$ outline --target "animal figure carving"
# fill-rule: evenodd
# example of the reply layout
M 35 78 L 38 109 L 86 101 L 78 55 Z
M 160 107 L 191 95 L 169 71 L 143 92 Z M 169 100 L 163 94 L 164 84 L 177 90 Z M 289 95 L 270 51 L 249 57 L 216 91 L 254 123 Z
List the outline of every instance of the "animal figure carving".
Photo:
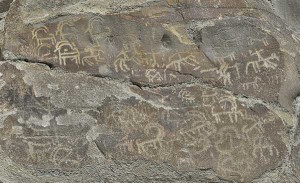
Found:
M 250 50 L 249 52 L 251 56 L 256 55 L 258 59 L 259 60 L 253 61 L 251 61 L 246 64 L 246 74 L 250 73 L 249 72 L 249 68 L 251 65 L 255 73 L 257 73 L 261 72 L 261 69 L 264 68 L 268 68 L 275 69 L 278 65 L 278 64 L 271 61 L 271 60 L 275 60 L 279 61 L 279 57 L 274 53 L 271 54 L 271 56 L 264 58 L 261 54 L 261 52 L 264 50 L 263 49 L 259 50 L 256 50 L 254 53 Z
M 45 44 L 50 44 L 55 45 L 56 41 L 55 36 L 49 32 L 49 30 L 46 26 L 42 26 L 42 27 L 37 28 L 32 31 L 32 39 L 36 39 L 38 46 Z
M 165 136 L 165 134 L 163 126 L 160 125 L 155 123 L 149 123 L 145 128 L 144 132 L 147 136 L 151 136 L 151 133 L 155 132 L 155 133 L 154 137 L 148 140 L 137 140 L 136 143 L 138 149 L 138 153 L 141 154 L 150 154 L 149 151 L 149 150 L 154 149 L 152 150 L 157 150 L 158 148 L 162 148 L 162 145 L 163 139 Z
M 71 42 L 65 41 L 61 41 L 57 43 L 56 48 L 54 52 L 58 52 L 60 65 L 66 65 L 67 61 L 74 61 L 77 65 L 81 64 L 80 58 L 80 54 L 79 51 L 74 44 L 69 43 Z

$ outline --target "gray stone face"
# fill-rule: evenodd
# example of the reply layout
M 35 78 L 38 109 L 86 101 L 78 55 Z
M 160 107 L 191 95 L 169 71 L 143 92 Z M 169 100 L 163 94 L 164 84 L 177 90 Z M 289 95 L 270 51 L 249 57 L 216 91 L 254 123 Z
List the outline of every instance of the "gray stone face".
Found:
M 178 86 L 171 89 L 167 88 L 142 90 L 133 85 L 125 85 L 114 81 L 74 74 L 57 73 L 42 65 L 4 62 L 1 65 L 2 80 L 1 96 L 2 110 L 1 133 L 1 148 L 13 162 L 32 168 L 74 170 L 84 167 L 93 163 L 93 156 L 102 156 L 107 159 L 115 159 L 115 161 L 135 161 L 141 159 L 158 163 L 165 162 L 169 164 L 178 171 L 191 171 L 211 168 L 219 175 L 225 178 L 242 181 L 248 181 L 269 169 L 279 166 L 287 154 L 285 127 L 283 120 L 277 114 L 261 104 L 249 105 L 247 100 L 240 99 L 228 92 L 195 84 Z M 95 148 L 97 152 L 89 152 Z
M 10 5 L 12 1 L 13 0 L 0 0 L 0 60 L 3 60 L 2 52 L 4 40 L 4 32 L 5 34 L 4 30 L 5 18 L 6 14 L 9 9 Z
M 0 182 L 192 182 L 248 182 L 259 183 L 278 182 L 295 183 L 300 182 L 299 127 L 299 96 L 300 90 L 299 71 L 300 35 L 298 29 L 297 1 L 209 0 L 140 0 L 116 1 L 76 0 L 60 1 L 26 0 L 0 1 L 0 34 L 0 87 Z
M 0 0 L 0 13 L 2 13 L 8 11 L 11 3 L 13 0 Z
M 300 30 L 300 21 L 299 23 L 300 14 L 299 12 L 300 2 L 296 0 L 289 0 L 283 1 L 277 0 L 273 0 L 272 2 L 276 13 L 282 18 L 287 21 L 287 24 L 292 27 L 296 29 L 298 33 Z

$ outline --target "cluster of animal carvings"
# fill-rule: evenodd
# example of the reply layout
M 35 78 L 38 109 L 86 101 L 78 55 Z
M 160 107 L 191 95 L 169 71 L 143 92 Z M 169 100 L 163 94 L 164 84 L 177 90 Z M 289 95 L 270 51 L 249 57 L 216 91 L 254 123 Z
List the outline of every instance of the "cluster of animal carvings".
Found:
M 184 170 L 188 170 L 196 168 L 213 168 L 221 175 L 228 178 L 231 176 L 238 180 L 247 180 L 248 176 L 258 174 L 263 171 L 266 166 L 271 167 L 277 164 L 284 155 L 286 148 L 284 144 L 278 135 L 284 131 L 283 122 L 277 115 L 264 107 L 259 105 L 252 108 L 252 110 L 243 106 L 235 97 L 230 94 L 207 88 L 199 87 L 188 87 L 160 93 L 168 93 L 168 95 L 161 95 L 158 99 L 164 101 L 172 106 L 170 101 L 181 100 L 182 104 L 179 108 L 170 109 L 156 108 L 146 103 L 133 99 L 125 101 L 112 100 L 102 108 L 103 122 L 107 127 L 107 133 L 99 136 L 97 143 L 107 152 L 107 156 L 119 159 L 134 159 L 140 156 L 147 159 L 162 162 L 168 162 L 179 169 Z M 268 131 L 270 126 L 276 126 L 276 128 L 272 128 L 272 132 Z
M 224 177 L 228 177 L 232 175 L 241 180 L 260 173 L 278 164 L 287 151 L 280 134 L 284 133 L 283 121 L 274 113 L 260 105 L 248 108 L 240 102 L 232 95 L 215 88 L 208 88 L 197 85 L 182 87 L 170 87 L 155 89 L 149 89 L 150 93 L 147 93 L 146 89 L 137 94 L 156 104 L 162 104 L 167 108 L 157 108 L 147 103 L 134 99 L 130 99 L 121 101 L 113 99 L 103 103 L 99 114 L 103 116 L 97 116 L 99 127 L 104 130 L 95 141 L 104 154 L 110 157 L 118 159 L 135 159 L 141 157 L 160 162 L 168 162 L 179 169 L 213 168 Z M 21 117 L 25 118 L 35 117 L 43 122 L 43 113 L 48 114 L 49 110 L 54 110 L 47 99 L 39 101 L 37 97 L 33 96 L 34 91 L 22 81 L 23 76 L 21 71 L 13 68 L 7 64 L 0 69 L 6 84 L 2 89 L 2 102 L 12 103 L 13 107 L 9 107 L 10 113 L 16 106 L 17 114 L 12 113 L 4 120 L 0 129 L 1 147 L 14 161 L 23 164 L 54 168 L 58 167 L 73 168 L 79 167 L 86 162 L 88 141 L 84 138 L 88 130 L 81 126 L 59 126 L 52 121 L 51 125 L 47 127 L 36 126 L 28 122 L 21 121 Z M 14 97 L 21 97 L 20 101 L 7 99 L 6 90 Z M 56 115 L 66 112 L 56 111 Z M 19 107 L 14 105 L 20 103 Z
M 33 168 L 59 168 L 72 169 L 80 167 L 88 161 L 87 152 L 88 141 L 83 137 L 90 128 L 84 125 L 70 126 L 57 125 L 55 121 L 56 117 L 66 114 L 66 110 L 56 107 L 50 102 L 49 98 L 44 96 L 36 97 L 34 89 L 24 81 L 24 72 L 18 69 L 14 64 L 8 63 L 2 63 L 0 67 L 1 82 L 6 84 L 1 86 L 0 99 L 1 106 L 0 127 L 0 149 L 6 153 L 14 162 Z
M 67 26 L 71 27 L 75 24 L 68 22 L 61 22 L 57 25 L 57 29 L 54 35 L 52 32 L 51 34 L 48 27 L 44 26 L 36 28 L 32 31 L 32 38 L 36 43 L 35 49 L 35 54 L 40 57 L 47 60 L 47 59 L 52 60 L 55 62 L 59 62 L 60 66 L 61 65 L 67 66 L 65 65 L 72 63 L 78 65 L 93 65 L 98 62 L 101 62 L 103 53 L 99 48 L 95 47 L 90 47 L 85 49 L 84 52 L 87 53 L 84 57 L 83 53 L 78 50 L 76 43 L 69 40 L 76 40 L 76 35 L 65 31 Z
M 72 65 L 96 67 L 102 64 L 107 64 L 117 73 L 133 73 L 136 67 L 143 67 L 144 77 L 150 82 L 160 82 L 177 77 L 172 73 L 167 76 L 168 70 L 172 72 L 181 71 L 183 67 L 189 66 L 196 67 L 198 63 L 195 55 L 186 51 L 182 52 L 174 49 L 173 54 L 166 55 L 163 53 L 156 52 L 143 49 L 145 43 L 143 43 L 134 35 L 128 35 L 120 36 L 116 39 L 112 38 L 115 33 L 111 27 L 103 25 L 105 23 L 105 19 L 100 17 L 95 17 L 88 20 L 82 19 L 75 21 L 62 21 L 57 24 L 52 24 L 48 26 L 44 25 L 33 29 L 32 34 L 31 46 L 35 51 L 34 55 L 37 57 L 47 61 L 57 63 L 62 66 Z M 79 46 L 82 35 L 84 35 L 91 38 L 92 46 Z M 114 49 L 117 48 L 118 52 L 111 54 L 105 53 L 104 49 L 110 46 Z M 79 23 L 87 25 L 85 30 L 77 26 Z M 162 68 L 163 72 L 157 71 L 157 68 Z
M 8 155 L 12 160 L 18 163 L 24 164 L 28 166 L 50 168 L 57 168 L 72 169 L 81 167 L 87 159 L 86 153 L 88 144 L 86 140 L 75 131 L 74 130 L 74 134 L 68 135 L 67 136 L 68 132 L 64 131 L 63 133 L 58 130 L 54 128 L 46 127 L 42 127 L 33 125 L 23 124 L 18 123 L 17 119 L 10 115 L 4 122 L 4 127 L 0 129 L 1 137 L 1 147 Z M 67 127 L 65 127 L 65 130 L 68 130 Z M 56 127 L 59 128 L 64 128 L 62 127 Z
M 216 35 L 214 35 L 215 39 L 219 40 L 219 44 L 214 45 L 212 52 L 212 59 L 214 63 L 212 67 L 207 68 L 208 63 L 203 61 L 204 59 L 195 46 L 187 49 L 174 48 L 174 50 L 167 52 L 161 49 L 151 50 L 147 49 L 147 44 L 151 45 L 152 43 L 142 41 L 135 35 L 131 33 L 117 36 L 115 39 L 113 35 L 120 34 L 109 22 L 106 17 L 93 17 L 70 20 L 63 20 L 58 23 L 49 24 L 50 29 L 45 25 L 36 28 L 32 30 L 32 46 L 35 51 L 35 56 L 63 66 L 72 65 L 92 67 L 97 67 L 103 64 L 108 65 L 114 72 L 123 74 L 136 75 L 140 78 L 144 78 L 145 82 L 150 83 L 163 83 L 170 82 L 178 79 L 178 73 L 187 73 L 204 79 L 202 80 L 217 80 L 222 84 L 229 87 L 237 82 L 241 85 L 239 89 L 246 90 L 251 88 L 258 89 L 260 85 L 271 84 L 269 83 L 278 84 L 284 79 L 282 75 L 283 62 L 281 58 L 281 53 L 278 47 L 274 47 L 276 40 L 268 34 L 259 30 L 249 35 L 249 29 L 241 30 L 240 34 L 233 38 L 222 36 L 229 32 L 238 31 L 233 28 L 228 28 Z M 242 42 L 246 42 L 247 49 L 236 51 Z M 154 30 L 146 29 L 143 24 L 138 24 L 143 30 L 152 32 L 153 35 L 157 34 Z M 90 37 L 92 44 L 83 44 L 85 37 Z M 114 21 L 121 21 L 126 21 L 119 18 Z M 110 51 L 104 50 L 108 47 L 111 47 Z M 158 34 L 159 40 L 163 35 Z M 163 45 L 155 45 L 160 48 Z
M 277 88 L 271 93 L 278 93 L 281 85 L 285 78 L 284 73 L 284 62 L 278 41 L 270 34 L 250 24 L 238 22 L 230 22 L 234 25 L 228 26 L 220 21 L 214 26 L 205 28 L 201 30 L 201 35 L 203 38 L 200 45 L 206 54 L 217 67 L 205 69 L 198 68 L 200 72 L 206 75 L 212 74 L 210 73 L 215 71 L 216 75 L 211 76 L 213 81 L 217 78 L 226 88 L 235 88 L 238 92 L 250 95 L 256 91 L 261 97 L 265 94 L 259 91 L 271 90 L 269 88 Z M 272 97 L 270 100 L 274 100 L 277 96 Z M 264 98 L 269 98 L 268 96 L 264 96 Z

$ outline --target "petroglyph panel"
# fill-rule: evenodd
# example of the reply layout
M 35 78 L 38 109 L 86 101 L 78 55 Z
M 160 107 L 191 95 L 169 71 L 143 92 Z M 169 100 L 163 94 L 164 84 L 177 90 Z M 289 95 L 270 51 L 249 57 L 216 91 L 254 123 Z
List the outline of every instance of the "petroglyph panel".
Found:
M 190 80 L 193 76 L 183 75 L 178 73 L 190 67 L 199 67 L 199 62 L 196 58 L 200 56 L 196 49 L 190 46 L 185 49 L 180 43 L 178 39 L 161 26 L 149 26 L 117 16 L 76 16 L 78 17 L 60 18 L 53 22 L 42 25 L 27 26 L 25 30 L 31 32 L 31 35 L 23 34 L 21 39 L 27 43 L 27 44 L 17 48 L 22 55 L 45 62 L 54 66 L 63 68 L 69 71 L 76 72 L 82 71 L 97 75 L 107 75 L 117 77 L 130 79 L 137 82 L 148 84 L 164 84 L 182 82 Z M 191 49 L 196 50 L 191 53 Z M 7 44 L 10 44 L 8 40 Z
M 155 107 L 144 102 L 133 98 L 121 101 L 115 99 L 111 99 L 100 109 L 103 120 L 101 124 L 105 126 L 107 130 L 105 134 L 101 134 L 97 139 L 98 146 L 106 152 L 106 156 L 115 159 L 135 160 L 140 158 L 144 158 L 160 162 L 167 162 L 182 171 L 212 168 L 225 178 L 241 181 L 245 181 L 250 180 L 252 176 L 256 176 L 268 168 L 278 166 L 286 154 L 287 149 L 280 134 L 284 133 L 285 128 L 283 122 L 280 117 L 262 105 L 258 104 L 251 107 L 246 107 L 246 105 L 229 93 L 196 85 L 184 88 L 176 88 L 172 91 L 168 89 L 149 90 L 148 92 L 142 91 L 138 93 L 145 97 L 152 96 L 152 100 L 160 102 L 162 97 L 166 97 L 163 103 L 166 106 L 173 106 L 174 108 L 167 109 Z M 187 96 L 184 100 L 177 96 Z M 179 103 L 183 104 L 179 108 Z M 161 96 L 157 96 L 159 92 Z
M 22 33 L 10 34 L 7 38 L 5 48 L 11 52 L 17 52 L 23 57 L 47 63 L 55 67 L 59 67 L 72 72 L 84 72 L 95 75 L 106 76 L 128 80 L 141 85 L 149 86 L 168 85 L 199 80 L 219 87 L 223 87 L 236 93 L 259 98 L 271 102 L 278 102 L 280 88 L 285 80 L 284 70 L 285 62 L 279 43 L 274 36 L 258 27 L 243 20 L 228 19 L 220 20 L 215 20 L 214 26 L 210 25 L 200 29 L 193 27 L 193 23 L 178 24 L 183 21 L 175 19 L 178 15 L 169 9 L 157 9 L 165 16 L 175 17 L 173 21 L 161 19 L 157 20 L 153 9 L 146 9 L 143 15 L 141 11 L 119 15 L 90 16 L 86 15 L 67 16 L 56 18 L 52 21 L 42 24 L 24 25 Z M 211 1 L 198 2 L 208 5 Z M 143 21 L 135 16 L 144 16 Z M 177 2 L 180 4 L 184 4 L 189 2 Z
M 62 74 L 37 64 L 32 68 L 28 66 L 33 64 L 3 62 L 0 67 L 1 77 L 1 106 L 0 145 L 7 157 L 17 164 L 23 166 L 48 170 L 54 169 L 77 170 L 92 163 L 92 159 L 98 156 L 104 156 L 106 160 L 124 161 L 128 162 L 142 160 L 158 163 L 164 162 L 171 165 L 172 169 L 182 172 L 211 168 L 221 177 L 238 181 L 247 181 L 259 176 L 263 172 L 279 166 L 286 155 L 287 149 L 284 143 L 286 129 L 282 120 L 277 114 L 259 103 L 249 107 L 245 102 L 241 102 L 229 92 L 225 92 L 219 89 L 193 84 L 186 86 L 167 87 L 155 89 L 151 88 L 142 90 L 135 86 L 118 88 L 116 83 L 102 79 L 95 79 L 87 76 L 75 77 L 76 74 Z M 90 82 L 94 82 L 95 86 L 118 89 L 118 94 L 108 90 L 109 96 L 101 96 L 102 100 L 98 100 L 99 93 L 95 92 L 92 86 L 86 85 L 85 78 L 90 78 Z M 66 90 L 72 90 L 73 97 L 77 99 L 71 106 L 59 104 L 53 101 L 66 98 L 69 93 L 59 94 L 60 87 Z M 90 101 L 81 101 L 81 93 L 75 92 L 82 86 L 87 86 L 81 91 L 87 94 L 96 101 L 99 101 L 98 106 Z M 56 80 L 50 82 L 46 81 L 55 75 L 65 81 Z M 66 78 L 72 78 L 65 82 Z M 72 86 L 75 82 L 77 86 Z
M 103 154 L 106 159 L 129 162 L 144 159 L 155 163 L 165 162 L 171 165 L 173 169 L 182 172 L 212 168 L 220 177 L 240 181 L 248 181 L 265 171 L 279 166 L 286 155 L 287 149 L 284 143 L 286 129 L 282 120 L 277 114 L 260 104 L 247 107 L 247 103 L 240 101 L 230 93 L 217 89 L 194 84 L 184 86 L 141 89 L 135 86 L 118 88 L 116 83 L 98 79 L 90 78 L 90 82 L 94 82 L 95 86 L 103 86 L 117 90 L 119 94 L 101 96 L 103 100 L 96 107 L 94 103 L 86 101 L 81 101 L 81 94 L 75 91 L 84 86 L 87 94 L 96 101 L 101 101 L 97 99 L 98 95 L 91 86 L 87 85 L 85 79 L 89 76 L 81 76 L 79 80 L 72 74 L 59 74 L 36 64 L 34 68 L 27 67 L 32 64 L 3 62 L 0 67 L 1 77 L 1 110 L 0 142 L 1 148 L 13 162 L 35 168 L 76 170 L 90 164 L 96 155 L 90 155 L 92 147 L 96 145 L 96 154 Z M 76 99 L 71 106 L 58 104 L 54 101 L 68 97 L 68 92 L 64 95 L 57 93 L 61 87 L 71 91 Z M 44 81 L 56 75 L 63 79 L 73 77 L 76 81 L 69 79 L 66 83 L 57 80 L 50 83 Z M 29 75 L 38 76 L 30 79 Z M 54 95 L 59 99 L 53 100 Z M 114 90 L 107 93 L 113 94 Z M 71 85 L 76 82 L 76 86 Z
M 31 166 L 43 168 L 51 168 L 74 169 L 80 168 L 82 166 L 88 161 L 87 151 L 88 141 L 82 138 L 84 128 L 74 128 L 75 126 L 68 127 L 58 126 L 51 128 L 44 128 L 33 125 L 24 124 L 20 124 L 16 118 L 11 115 L 4 120 L 3 128 L 1 128 L 1 142 L 2 150 L 6 152 L 13 161 L 19 164 L 23 164 L 26 166 Z M 87 131 L 86 127 L 85 131 Z
M 0 67 L 1 77 L 1 89 L 0 102 L 1 100 L 0 142 L 1 148 L 15 163 L 22 164 L 28 167 L 58 168 L 71 169 L 78 168 L 84 165 L 89 159 L 86 153 L 88 144 L 87 140 L 81 137 L 86 134 L 90 127 L 85 125 L 78 125 L 74 124 L 69 126 L 60 124 L 56 121 L 56 117 L 67 114 L 67 110 L 59 108 L 52 104 L 47 96 L 36 97 L 33 87 L 28 85 L 24 81 L 25 72 L 16 68 L 16 66 L 8 63 L 2 63 Z
M 299 68 L 300 38 L 296 0 L 285 2 L 278 0 L 138 0 L 14 0 L 10 6 L 2 4 L 12 0 L 0 0 L 0 55 L 5 61 L 0 62 L 0 182 L 171 182 L 216 182 L 220 183 L 239 182 L 298 182 L 300 168 L 298 116 L 294 115 L 299 101 L 294 100 L 300 91 Z
M 236 20 L 228 20 L 215 23 L 217 25 L 205 27 L 195 34 L 195 39 L 205 54 L 215 66 L 211 68 L 199 71 L 204 74 L 204 80 L 208 79 L 217 82 L 221 82 L 221 85 L 237 93 L 262 98 L 271 102 L 276 101 L 278 98 L 281 86 L 285 79 L 283 54 L 280 50 L 279 42 L 269 33 L 251 24 Z M 219 77 L 211 76 L 213 72 Z

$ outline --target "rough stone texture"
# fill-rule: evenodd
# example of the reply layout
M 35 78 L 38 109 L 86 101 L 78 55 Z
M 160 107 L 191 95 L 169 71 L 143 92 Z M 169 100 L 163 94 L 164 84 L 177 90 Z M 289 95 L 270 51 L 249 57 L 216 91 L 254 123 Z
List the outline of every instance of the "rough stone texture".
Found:
M 296 116 L 294 120 L 295 122 L 294 131 L 295 129 L 295 135 L 293 139 L 293 146 L 291 155 L 293 171 L 295 172 L 295 175 L 298 180 L 300 180 L 300 128 L 299 124 L 300 120 L 299 121 L 300 111 L 300 98 L 297 98 L 295 104 L 296 102 L 295 110 Z
M 1 52 L 3 46 L 4 40 L 4 27 L 5 21 L 4 16 L 5 18 L 5 13 L 0 13 L 0 59 L 3 60 L 2 54 L 2 50 Z
M 0 0 L 0 60 L 3 60 L 2 54 L 2 50 L 1 52 L 3 46 L 4 40 L 4 26 L 6 13 L 9 9 L 10 5 L 13 0 Z
M 251 182 L 255 183 L 284 182 L 300 182 L 300 132 L 299 124 L 300 99 L 296 99 L 300 91 L 299 70 L 300 37 L 298 0 L 277 1 L 231 0 L 70 0 L 64 1 L 24 0 L 0 1 L 0 48 L 4 58 L 0 65 L 0 182 L 218 182 Z

